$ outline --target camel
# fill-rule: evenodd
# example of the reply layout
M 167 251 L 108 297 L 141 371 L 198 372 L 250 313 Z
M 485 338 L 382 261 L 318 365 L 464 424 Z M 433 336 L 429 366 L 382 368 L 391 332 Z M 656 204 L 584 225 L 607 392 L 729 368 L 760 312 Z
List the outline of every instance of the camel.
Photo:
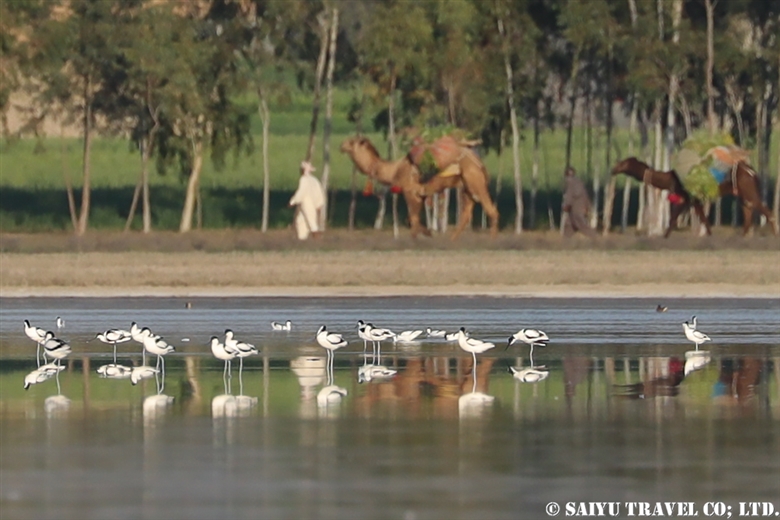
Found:
M 669 225 L 663 237 L 668 237 L 677 226 L 677 218 L 692 205 L 701 223 L 705 226 L 707 235 L 712 235 L 709 222 L 704 213 L 701 202 L 692 196 L 684 187 L 677 173 L 673 170 L 664 172 L 655 170 L 645 163 L 634 157 L 630 157 L 619 162 L 612 168 L 612 175 L 625 174 L 639 181 L 662 190 L 670 191 L 671 211 Z
M 370 140 L 364 137 L 357 136 L 344 140 L 340 148 L 343 153 L 349 154 L 355 165 L 363 174 L 385 185 L 397 187 L 401 189 L 407 204 L 412 237 L 416 237 L 420 232 L 430 237 L 430 231 L 420 222 L 420 213 L 424 198 L 448 188 L 463 186 L 462 213 L 456 229 L 451 238 L 455 240 L 472 220 L 475 202 L 481 203 L 490 221 L 491 236 L 495 236 L 498 230 L 498 211 L 490 196 L 488 186 L 489 177 L 484 166 L 474 152 L 465 148 L 458 158 L 457 167 L 441 172 L 425 183 L 421 183 L 419 170 L 412 162 L 408 155 L 396 161 L 384 161 Z
M 613 175 L 623 173 L 657 188 L 669 190 L 671 194 L 677 195 L 676 203 L 672 204 L 671 212 L 670 225 L 665 234 L 666 238 L 676 226 L 677 217 L 689 206 L 693 206 L 701 222 L 706 226 L 707 235 L 711 234 L 709 222 L 705 216 L 700 201 L 688 193 L 683 186 L 679 177 L 674 170 L 663 172 L 654 170 L 650 166 L 634 157 L 630 157 L 617 163 L 612 170 Z M 754 211 L 760 211 L 772 226 L 775 236 L 779 232 L 777 223 L 773 219 L 770 211 L 765 207 L 761 201 L 757 175 L 747 163 L 740 161 L 731 176 L 719 184 L 719 196 L 733 194 L 741 199 L 744 219 L 743 226 L 743 235 L 747 235 L 750 230 Z M 736 186 L 732 180 L 736 180 Z

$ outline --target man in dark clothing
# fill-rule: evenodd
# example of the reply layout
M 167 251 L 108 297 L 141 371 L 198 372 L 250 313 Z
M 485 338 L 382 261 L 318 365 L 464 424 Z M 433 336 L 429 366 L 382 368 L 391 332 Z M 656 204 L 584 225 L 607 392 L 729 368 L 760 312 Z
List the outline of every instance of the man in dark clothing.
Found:
M 570 166 L 565 169 L 565 181 L 563 199 L 563 209 L 567 216 L 564 226 L 564 236 L 568 237 L 579 231 L 590 237 L 595 237 L 596 234 L 587 221 L 587 215 L 590 209 L 590 200 L 585 187 L 581 180 L 576 175 L 576 171 Z

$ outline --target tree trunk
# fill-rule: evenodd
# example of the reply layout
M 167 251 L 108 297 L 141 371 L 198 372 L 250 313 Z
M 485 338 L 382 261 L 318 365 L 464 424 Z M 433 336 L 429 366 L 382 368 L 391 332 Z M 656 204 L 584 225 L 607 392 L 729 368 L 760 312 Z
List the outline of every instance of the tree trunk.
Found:
M 143 181 L 139 174 L 139 178 L 134 190 L 133 196 L 124 227 L 123 232 L 128 232 L 130 229 L 134 218 L 138 203 L 141 197 Z
M 320 50 L 316 67 L 315 76 L 315 82 L 309 140 L 305 160 L 310 162 L 313 155 L 315 143 L 315 139 L 320 108 L 320 100 L 321 86 L 324 73 L 327 54 L 328 42 L 328 24 L 326 20 L 326 12 L 322 11 L 317 18 L 320 28 Z
M 187 185 L 184 206 L 183 208 L 179 231 L 183 233 L 191 230 L 192 226 L 192 220 L 199 188 L 199 181 L 202 165 L 202 159 L 203 145 L 202 141 L 195 141 L 192 146 L 193 162 Z
M 330 32 L 328 50 L 328 63 L 326 79 L 326 110 L 323 135 L 323 169 L 321 178 L 324 194 L 325 203 L 320 213 L 320 221 L 321 231 L 326 229 L 328 210 L 328 195 L 330 167 L 330 143 L 332 128 L 333 84 L 333 79 L 335 67 L 337 35 L 338 27 L 338 9 L 334 7 L 332 10 L 332 17 L 330 25 Z
M 84 113 L 83 130 L 84 134 L 83 155 L 83 180 L 80 211 L 76 230 L 76 234 L 80 236 L 86 232 L 88 225 L 91 197 L 91 168 L 90 170 L 91 143 L 92 139 L 91 130 L 92 117 L 91 78 L 87 76 L 84 83 Z
M 534 138 L 533 149 L 532 175 L 531 182 L 531 195 L 529 203 L 529 218 L 528 227 L 532 230 L 536 228 L 536 203 L 538 187 L 539 164 L 540 150 L 540 135 L 539 112 L 539 107 L 537 102 L 533 123 Z
M 570 80 L 572 92 L 570 98 L 570 106 L 567 124 L 566 153 L 566 167 L 571 166 L 571 153 L 573 137 L 573 123 L 577 99 L 577 91 L 576 82 L 578 73 L 580 49 L 577 47 L 572 64 L 572 71 Z
M 78 220 L 76 212 L 76 207 L 74 194 L 68 171 L 67 162 L 65 155 L 64 144 L 64 130 L 61 125 L 60 145 L 61 159 L 63 177 L 66 188 L 66 195 L 68 203 L 69 213 L 74 232 L 74 234 L 78 226 Z
M 709 131 L 712 136 L 717 132 L 717 123 L 714 102 L 715 93 L 713 84 L 714 54 L 714 7 L 718 0 L 705 0 L 707 32 L 706 30 L 707 43 L 706 72 L 707 114 Z
M 395 91 L 397 78 L 395 68 L 391 72 L 389 97 L 388 102 L 388 136 L 390 152 L 390 161 L 395 160 L 397 152 L 397 144 L 395 128 Z M 398 229 L 397 212 L 395 209 L 392 211 L 394 235 L 397 239 L 398 235 L 396 231 Z M 386 194 L 380 207 L 380 211 L 383 219 L 385 211 L 386 202 Z M 380 221 L 379 215 L 377 215 L 377 221 Z
M 522 234 L 523 212 L 522 187 L 522 180 L 520 166 L 520 140 L 519 129 L 515 105 L 513 81 L 513 71 L 509 54 L 509 45 L 502 18 L 498 18 L 497 21 L 498 30 L 502 38 L 502 43 L 506 81 L 506 94 L 509 107 L 512 133 L 513 169 L 515 185 L 515 201 L 517 210 L 515 224 L 515 234 Z
M 269 219 L 270 191 L 270 177 L 269 156 L 268 152 L 269 144 L 270 118 L 270 114 L 265 93 L 262 89 L 258 89 L 258 95 L 260 100 L 259 113 L 262 124 L 262 158 L 263 180 L 262 207 L 261 228 L 261 232 L 265 233 L 268 229 Z
M 611 154 L 613 125 L 612 110 L 613 106 L 612 101 L 613 98 L 611 89 L 612 77 L 611 67 L 612 59 L 612 48 L 611 43 L 608 52 L 608 86 L 605 90 L 606 129 L 606 141 L 605 145 L 606 149 L 605 158 L 605 171 L 611 167 Z M 611 176 L 610 180 L 605 187 L 604 192 L 603 234 L 608 235 L 610 231 L 612 218 L 616 177 Z
M 144 147 L 142 154 L 142 169 L 141 174 L 142 196 L 142 217 L 143 233 L 147 234 L 151 232 L 151 211 L 150 198 L 149 175 L 149 162 L 151 157 L 151 153 L 154 141 L 154 136 L 158 127 L 157 122 L 149 134 L 148 141 Z
M 624 175 L 623 204 L 621 215 L 621 229 L 622 233 L 626 232 L 628 225 L 628 216 L 630 200 L 631 185 L 632 187 L 631 177 Z M 635 95 L 632 104 L 629 123 L 628 138 L 628 157 L 634 156 L 634 139 L 637 123 L 637 109 Z

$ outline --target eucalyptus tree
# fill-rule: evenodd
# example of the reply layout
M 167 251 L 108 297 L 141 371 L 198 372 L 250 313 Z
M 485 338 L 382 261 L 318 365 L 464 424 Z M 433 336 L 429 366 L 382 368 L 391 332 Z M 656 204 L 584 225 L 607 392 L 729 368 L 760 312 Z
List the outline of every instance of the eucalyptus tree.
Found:
M 40 17 L 34 27 L 35 37 L 30 44 L 31 83 L 37 87 L 33 95 L 34 101 L 51 112 L 59 110 L 63 112 L 67 120 L 80 119 L 83 139 L 82 160 L 82 185 L 80 206 L 76 215 L 75 202 L 70 198 L 71 214 L 76 234 L 81 236 L 88 228 L 91 200 L 91 149 L 98 119 L 113 122 L 117 96 L 112 86 L 122 82 L 126 66 L 124 58 L 118 50 L 118 40 L 123 32 L 120 27 L 134 23 L 131 12 L 142 0 L 72 0 L 66 6 L 51 3 L 49 15 Z
M 225 13 L 217 8 L 220 4 L 214 4 L 205 17 L 189 16 L 182 18 L 186 25 L 181 38 L 171 43 L 171 50 L 180 62 L 169 77 L 166 95 L 170 101 L 165 103 L 165 110 L 161 117 L 158 152 L 159 163 L 162 167 L 176 161 L 186 181 L 186 189 L 179 230 L 185 232 L 191 230 L 196 204 L 201 211 L 199 186 L 204 159 L 208 153 L 217 168 L 223 167 L 228 153 L 232 150 L 237 156 L 241 151 L 251 151 L 250 108 L 238 104 L 235 98 L 245 91 L 247 83 L 237 64 L 238 50 L 244 41 L 240 22 L 233 13 Z
M 170 78 L 177 78 L 187 73 L 184 62 L 178 59 L 176 42 L 187 37 L 190 27 L 186 20 L 172 10 L 170 4 L 157 4 L 145 5 L 135 11 L 137 22 L 125 33 L 120 50 L 126 63 L 126 75 L 116 89 L 117 93 L 126 99 L 121 111 L 114 116 L 118 119 L 131 122 L 130 137 L 139 150 L 141 158 L 141 172 L 134 194 L 125 227 L 127 231 L 132 222 L 139 198 L 142 204 L 142 231 L 148 234 L 152 229 L 149 177 L 149 164 L 155 149 L 157 135 L 161 127 L 161 119 L 167 108 L 176 104 L 177 86 Z
M 360 32 L 356 46 L 360 61 L 364 68 L 364 72 L 377 85 L 377 95 L 386 101 L 386 118 L 380 114 L 375 119 L 375 124 L 385 118 L 390 160 L 395 159 L 398 153 L 398 145 L 396 131 L 397 116 L 396 95 L 401 80 L 405 81 L 404 90 L 414 90 L 420 79 L 424 79 L 428 64 L 428 57 L 432 39 L 431 25 L 424 9 L 419 4 L 398 0 L 384 0 L 373 5 Z M 381 227 L 384 199 L 380 199 L 380 210 L 375 223 L 375 228 Z M 406 96 L 405 101 L 411 101 L 411 96 Z M 397 195 L 393 198 L 397 202 Z
M 46 0 L 20 0 L 12 2 L 0 2 L 0 124 L 3 135 L 7 137 L 9 133 L 7 117 L 12 94 L 21 90 L 25 84 L 24 76 L 30 72 L 24 69 L 28 62 L 28 54 L 35 27 L 51 15 L 50 11 L 52 4 Z

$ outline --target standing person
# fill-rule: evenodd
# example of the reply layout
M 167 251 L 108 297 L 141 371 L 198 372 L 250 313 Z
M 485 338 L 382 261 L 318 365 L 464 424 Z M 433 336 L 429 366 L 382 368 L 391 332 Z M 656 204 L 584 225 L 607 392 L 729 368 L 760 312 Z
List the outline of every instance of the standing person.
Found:
M 306 240 L 310 234 L 315 238 L 319 236 L 319 214 L 325 202 L 322 185 L 318 179 L 311 173 L 316 170 L 308 160 L 301 163 L 301 174 L 297 190 L 294 194 L 289 203 L 290 206 L 296 206 L 296 210 L 294 222 L 297 235 L 300 240 Z
M 568 237 L 579 231 L 592 238 L 597 235 L 588 223 L 587 218 L 591 203 L 585 187 L 581 180 L 576 176 L 576 172 L 574 168 L 570 166 L 565 169 L 565 181 L 563 199 L 563 210 L 568 215 L 564 227 L 564 236 Z

